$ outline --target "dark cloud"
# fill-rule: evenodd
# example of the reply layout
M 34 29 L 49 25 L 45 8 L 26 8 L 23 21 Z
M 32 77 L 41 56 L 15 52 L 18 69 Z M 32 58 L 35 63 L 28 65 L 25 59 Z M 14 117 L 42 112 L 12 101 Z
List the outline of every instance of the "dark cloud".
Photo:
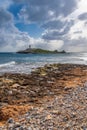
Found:
M 24 0 L 12 0 L 13 2 L 19 4 L 17 3 L 21 4 L 19 3 L 24 3 L 26 1 Z
M 72 12 L 72 10 L 73 12 L 75 8 L 76 10 L 77 5 L 77 1 L 75 0 L 62 0 L 62 4 L 64 4 L 64 5 L 61 10 L 63 11 L 61 12 L 65 15 L 63 16 L 66 16 Z
M 57 31 L 53 30 L 55 31 L 50 31 L 45 33 L 45 34 L 42 35 L 42 38 L 46 40 L 63 40 L 64 35 L 65 35 L 68 30 L 64 30 L 61 32 Z
M 87 12 L 84 13 L 79 15 L 78 18 L 78 19 L 83 20 L 87 20 Z
M 5 9 L 7 8 L 0 8 L 0 51 L 15 51 L 20 48 L 24 47 L 26 44 L 27 43 L 28 43 L 30 39 L 29 35 L 25 32 L 24 33 L 20 31 L 15 27 L 14 22 L 13 15 L 7 10 Z
M 10 22 L 12 21 L 12 15 L 7 11 L 2 8 L 0 8 L 0 27 L 4 26 Z
M 64 27 L 65 24 L 66 23 L 59 20 L 52 20 L 54 21 L 50 21 L 46 23 L 45 23 L 40 27 L 42 27 L 46 29 L 60 29 Z
M 49 49 L 52 44 L 51 50 L 52 49 L 54 45 L 53 45 L 56 40 L 56 44 L 55 48 L 58 44 L 58 49 L 59 47 L 58 42 L 61 41 L 65 43 L 63 47 L 64 47 L 64 49 L 68 50 L 76 48 L 76 50 L 81 50 L 81 48 L 86 50 L 86 47 L 83 47 L 84 45 L 87 46 L 87 38 L 84 42 L 84 39 L 74 40 L 69 41 L 68 39 L 68 35 L 71 28 L 74 24 L 74 21 L 70 20 L 72 19 L 69 14 L 75 10 L 77 6 L 77 2 L 75 2 L 79 0 L 52 0 L 54 1 L 46 0 L 12 0 L 13 2 L 13 6 L 22 4 L 22 8 L 19 8 L 19 11 L 16 12 L 18 17 L 19 17 L 20 22 L 28 24 L 31 23 L 36 23 L 36 25 L 38 24 L 39 26 L 45 30 L 41 38 L 37 40 L 38 39 L 31 38 L 28 33 L 22 32 L 18 30 L 19 29 L 15 27 L 13 19 L 14 15 L 13 17 L 14 11 L 13 14 L 7 10 L 8 6 L 4 5 L 7 7 L 2 9 L 0 6 L 0 10 L 0 49 L 1 49 L 0 51 L 4 50 L 10 50 L 10 49 L 14 51 L 21 49 L 23 49 L 24 46 L 29 44 L 30 43 L 34 45 L 36 45 L 36 47 L 40 47 L 44 48 L 45 47 Z M 86 13 L 79 15 L 78 19 L 79 18 L 81 20 L 86 20 L 87 18 L 87 13 Z M 82 33 L 78 31 L 76 32 L 73 33 Z M 9 0 L 4 0 L 7 1 Z M 49 44 L 46 43 L 48 42 Z M 10 5 L 9 3 L 8 5 Z M 17 20 L 16 22 L 18 22 Z M 86 22 L 85 24 L 87 24 Z M 76 46 L 77 44 L 77 48 Z M 61 45 L 62 47 L 62 44 Z
M 8 9 L 11 4 L 12 4 L 12 0 L 0 0 L 0 8 L 7 9 Z
M 45 40 L 63 40 L 63 38 L 65 34 L 65 30 L 61 32 L 57 31 L 53 30 L 55 31 L 50 31 L 45 33 L 45 34 L 42 35 L 42 38 Z
M 62 39 L 63 36 L 68 33 L 70 29 L 73 24 L 73 21 L 67 22 L 69 21 L 61 21 L 61 19 L 59 19 L 60 16 L 64 18 L 65 18 L 75 9 L 77 5 L 76 0 L 54 0 L 50 2 L 50 0 L 42 0 L 44 1 L 38 0 L 25 0 L 25 6 L 20 10 L 19 16 L 22 21 L 23 21 L 23 19 L 26 24 L 29 23 L 36 23 L 40 25 L 40 27 L 41 27 L 47 30 L 48 28 L 48 31 L 41 37 L 44 39 L 51 40 Z M 17 0 L 15 1 L 21 4 L 22 3 L 18 1 L 20 0 Z M 23 0 L 22 0 L 23 4 L 24 2 Z
M 62 28 L 62 32 L 61 29 L 57 28 L 55 29 L 57 30 L 51 30 L 53 31 L 50 30 L 44 34 L 42 36 L 43 39 L 48 40 L 58 40 L 62 39 L 63 41 L 63 37 L 67 34 L 74 23 L 74 21 L 69 21 L 71 22 L 65 22 L 64 26 Z
M 73 11 L 74 8 L 75 10 L 76 6 L 76 0 L 54 0 L 50 2 L 50 0 L 42 0 L 44 1 L 38 0 L 25 0 L 25 4 L 24 8 L 20 11 L 20 16 L 26 20 L 24 21 L 35 22 L 39 23 L 42 22 L 42 24 L 44 20 L 44 22 L 53 19 L 51 18 L 55 18 L 61 15 L 63 15 L 65 17 Z M 15 1 L 19 3 L 19 0 L 17 0 Z M 22 2 L 24 2 L 23 0 Z M 51 11 L 52 13 L 50 13 Z M 51 14 L 53 13 L 53 15 Z M 20 3 L 21 5 L 21 2 Z

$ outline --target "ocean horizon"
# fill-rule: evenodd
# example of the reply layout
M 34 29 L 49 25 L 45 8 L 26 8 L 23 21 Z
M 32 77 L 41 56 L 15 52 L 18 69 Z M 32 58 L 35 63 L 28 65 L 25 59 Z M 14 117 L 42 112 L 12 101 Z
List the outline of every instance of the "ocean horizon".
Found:
M 28 74 L 32 71 L 39 67 L 41 67 L 45 65 L 46 64 L 61 63 L 61 64 L 66 63 L 79 64 L 83 64 L 87 65 L 87 53 L 72 53 L 56 54 L 20 54 L 13 52 L 1 52 L 0 55 L 0 74 L 7 73 L 23 73 Z

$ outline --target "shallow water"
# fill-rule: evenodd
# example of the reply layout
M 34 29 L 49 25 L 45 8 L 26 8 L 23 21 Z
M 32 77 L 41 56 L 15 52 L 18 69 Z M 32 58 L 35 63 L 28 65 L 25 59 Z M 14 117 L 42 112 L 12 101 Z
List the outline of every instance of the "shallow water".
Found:
M 81 64 L 87 64 L 87 53 L 76 53 L 60 54 L 25 54 L 9 53 L 0 53 L 0 74 L 7 72 L 18 73 L 29 73 L 33 70 L 38 67 L 44 66 L 45 64 L 60 63 L 66 63 Z

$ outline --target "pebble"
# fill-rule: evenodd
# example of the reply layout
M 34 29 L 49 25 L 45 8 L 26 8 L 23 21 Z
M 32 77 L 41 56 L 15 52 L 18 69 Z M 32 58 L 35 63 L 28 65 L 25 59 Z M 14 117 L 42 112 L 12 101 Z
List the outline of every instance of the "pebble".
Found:
M 31 75 L 32 82 L 25 74 L 23 77 L 19 75 L 11 76 L 17 83 L 12 84 L 13 80 L 12 81 L 11 83 L 14 90 L 14 91 L 7 89 L 6 93 L 7 92 L 13 91 L 12 92 L 11 94 L 9 93 L 10 96 L 14 96 L 18 98 L 18 100 L 23 100 L 22 105 L 26 105 L 24 104 L 29 103 L 30 100 L 25 101 L 24 99 L 31 98 L 32 100 L 31 104 L 33 105 L 32 109 L 29 109 L 27 113 L 19 115 L 17 122 L 16 122 L 14 118 L 9 118 L 6 123 L 5 125 L 0 127 L 0 130 L 87 130 L 87 81 L 84 85 L 84 87 L 80 87 L 78 84 L 74 89 L 73 87 L 67 88 L 67 86 L 66 85 L 64 89 L 63 83 L 67 81 L 65 77 L 63 77 L 64 73 L 64 71 L 67 78 L 67 72 L 68 70 L 71 71 L 73 67 L 74 68 L 78 66 L 76 65 L 66 65 L 65 67 L 65 72 L 64 70 L 63 71 L 61 66 L 58 66 L 60 69 L 61 70 L 57 70 L 57 68 L 56 64 L 54 67 L 50 66 L 46 67 L 46 69 L 49 68 L 46 71 L 46 75 L 48 72 L 48 77 L 43 74 L 40 75 L 40 71 L 39 74 L 38 76 L 34 71 L 32 75 L 36 74 L 36 76 L 32 78 L 32 76 Z M 62 81 L 64 78 L 64 82 L 63 81 L 62 86 L 58 84 L 57 85 L 53 85 L 55 84 L 56 77 L 55 79 L 54 77 L 54 73 L 57 78 L 58 78 L 57 81 L 60 80 Z M 68 75 L 68 80 L 73 74 L 73 72 Z M 1 101 L 6 101 L 5 97 L 2 95 L 3 96 L 3 100 Z M 11 103 L 8 99 L 8 104 L 11 104 L 12 102 Z M 7 84 L 5 85 L 8 85 L 10 81 L 6 82 Z M 6 89 L 4 85 L 2 89 Z M 7 94 L 3 91 L 2 92 L 3 94 Z M 20 83 L 19 84 L 18 79 L 20 79 Z M 80 77 L 80 74 L 78 74 L 78 77 Z M 54 90 L 53 86 L 54 87 L 56 88 Z M 35 90 L 39 89 L 38 90 L 38 91 Z M 40 77 L 40 82 L 39 80 Z M 26 83 L 27 80 L 27 85 Z M 52 86 L 49 85 L 51 84 Z M 4 102 L 3 105 L 4 107 Z M 56 70 L 56 74 L 55 72 Z M 58 74 L 59 72 L 59 76 Z M 29 87 L 28 85 L 29 83 Z M 20 88 L 21 86 L 21 90 Z
M 14 119 L 10 118 L 9 118 L 7 122 L 8 123 L 14 123 Z

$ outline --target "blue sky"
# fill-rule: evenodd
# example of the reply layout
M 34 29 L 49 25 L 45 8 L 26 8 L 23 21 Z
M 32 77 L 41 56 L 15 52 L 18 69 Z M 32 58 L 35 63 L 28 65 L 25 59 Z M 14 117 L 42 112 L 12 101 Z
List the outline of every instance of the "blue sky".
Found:
M 27 22 L 27 24 L 22 21 L 21 22 L 18 16 L 18 13 L 20 13 L 20 11 L 24 5 L 25 4 L 20 3 L 22 4 L 20 4 L 15 3 L 11 5 L 8 9 L 8 11 L 12 13 L 14 17 L 15 21 L 15 25 L 20 31 L 24 32 L 28 32 L 31 37 L 35 37 L 36 38 L 41 37 L 41 33 L 43 32 L 43 28 L 39 28 L 41 27 L 39 26 L 35 23 L 30 23 L 28 24 Z
M 43 33 L 43 28 L 41 28 L 36 24 L 32 23 L 34 24 L 28 24 L 20 23 L 16 23 L 15 25 L 19 30 L 23 32 L 24 30 L 24 32 L 28 32 L 31 37 L 37 38 L 41 37 L 42 31 Z
M 45 49 L 53 50 L 58 49 L 56 50 L 61 50 L 65 49 L 67 51 L 71 51 L 75 52 L 82 51 L 87 51 L 87 1 L 85 0 L 53 0 L 55 1 L 49 0 L 43 0 L 45 1 L 37 0 L 2 0 L 4 1 L 0 1 L 0 47 L 0 51 L 16 51 L 18 50 L 27 48 L 30 43 L 32 47 L 37 47 Z

